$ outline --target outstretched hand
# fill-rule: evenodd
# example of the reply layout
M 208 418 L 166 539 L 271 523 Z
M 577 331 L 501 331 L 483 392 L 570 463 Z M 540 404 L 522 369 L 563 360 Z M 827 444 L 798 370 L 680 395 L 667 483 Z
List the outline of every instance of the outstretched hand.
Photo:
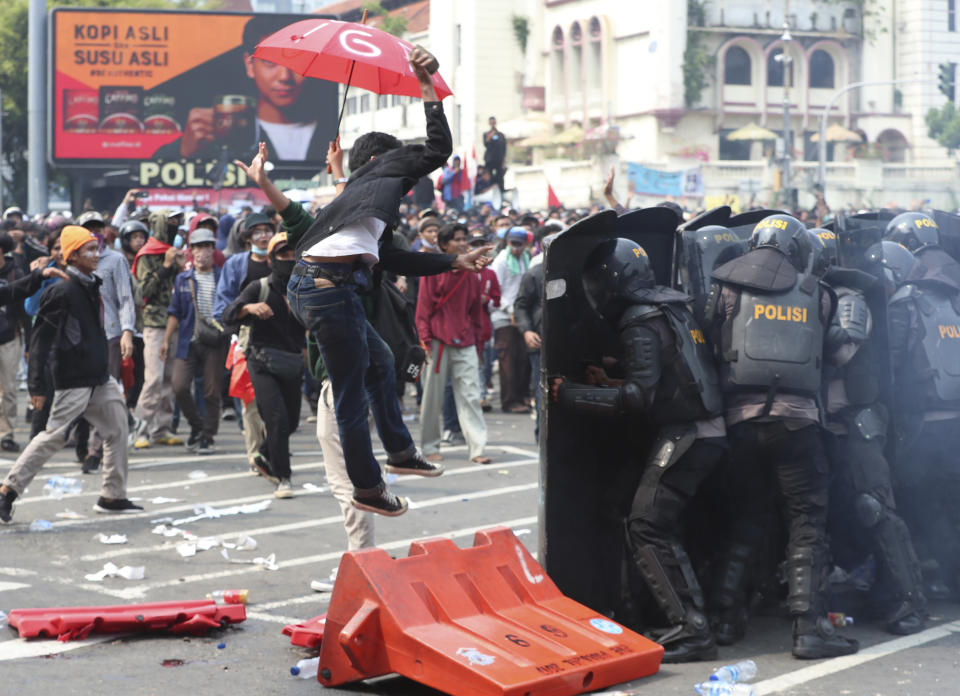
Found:
M 492 248 L 491 244 L 478 248 L 466 254 L 462 254 L 457 256 L 452 264 L 452 268 L 478 272 L 491 262 L 488 253 Z
M 266 165 L 268 157 L 268 151 L 265 142 L 259 142 L 258 151 L 249 166 L 238 160 L 234 160 L 234 164 L 242 170 L 253 182 L 262 187 L 264 182 L 270 181 L 266 171 Z

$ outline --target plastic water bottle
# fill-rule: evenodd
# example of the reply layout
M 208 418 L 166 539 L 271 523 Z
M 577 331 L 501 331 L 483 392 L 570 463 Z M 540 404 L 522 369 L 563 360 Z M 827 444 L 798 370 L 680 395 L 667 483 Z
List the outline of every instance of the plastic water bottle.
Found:
M 34 519 L 30 524 L 28 529 L 32 532 L 44 532 L 52 530 L 52 523 L 49 521 L 41 519 Z
M 748 684 L 717 681 L 709 681 L 694 685 L 695 692 L 701 696 L 754 696 L 754 691 L 752 686 Z
M 294 666 L 290 668 L 291 675 L 298 676 L 303 679 L 317 678 L 319 667 L 319 656 L 312 658 L 306 658 L 301 660 Z
M 43 494 L 47 497 L 55 499 L 59 499 L 68 494 L 77 494 L 82 492 L 83 486 L 83 482 L 78 479 L 58 476 L 48 478 L 43 488 Z
M 710 681 L 717 681 L 730 683 L 741 682 L 748 682 L 754 679 L 757 674 L 757 664 L 752 660 L 744 660 L 734 664 L 721 667 L 716 670 L 710 677 Z
M 218 604 L 247 604 L 249 590 L 245 589 L 229 589 L 227 590 L 216 590 L 208 594 L 207 598 L 212 599 Z

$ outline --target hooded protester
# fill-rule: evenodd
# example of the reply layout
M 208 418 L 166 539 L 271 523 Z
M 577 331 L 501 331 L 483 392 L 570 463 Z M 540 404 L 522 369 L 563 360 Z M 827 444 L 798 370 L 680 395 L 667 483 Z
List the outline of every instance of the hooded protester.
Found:
M 271 238 L 268 248 L 270 274 L 247 284 L 236 299 L 225 310 L 223 316 L 225 322 L 251 325 L 249 344 L 246 351 L 248 368 L 256 396 L 257 407 L 265 425 L 266 437 L 257 462 L 262 466 L 260 473 L 276 486 L 274 493 L 275 498 L 292 498 L 289 439 L 299 423 L 301 397 L 300 388 L 305 366 L 303 351 L 305 344 L 305 329 L 291 311 L 286 299 L 286 289 L 295 263 L 294 250 L 288 244 L 285 232 Z
M 162 209 L 151 214 L 148 220 L 151 236 L 136 254 L 132 268 L 142 302 L 145 377 L 144 384 L 137 406 L 138 416 L 143 423 L 133 446 L 139 450 L 154 445 L 182 445 L 183 441 L 172 434 L 173 407 L 172 372 L 174 362 L 171 356 L 164 360 L 161 354 L 167 322 L 168 309 L 172 295 L 175 277 L 183 269 L 185 254 L 179 234 L 179 227 L 182 222 L 183 213 Z

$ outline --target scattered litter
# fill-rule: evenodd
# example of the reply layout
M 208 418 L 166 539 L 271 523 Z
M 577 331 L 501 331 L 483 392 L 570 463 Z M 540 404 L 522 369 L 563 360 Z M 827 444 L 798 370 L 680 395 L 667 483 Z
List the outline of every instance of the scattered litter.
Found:
M 528 528 L 523 528 L 525 529 L 513 530 L 513 534 L 518 537 L 532 533 L 530 529 Z
M 398 475 L 393 473 L 387 473 L 384 478 L 386 484 L 391 484 L 398 480 Z
M 50 521 L 42 519 L 36 519 L 31 522 L 28 529 L 32 532 L 44 532 L 52 530 L 52 524 Z
M 187 478 L 196 480 L 207 478 L 208 474 L 204 471 L 200 470 L 196 470 L 189 472 Z
M 152 533 L 164 536 L 168 538 L 178 536 L 180 536 L 189 541 L 193 541 L 197 539 L 197 536 L 193 533 L 186 530 L 179 529 L 162 524 L 158 524 L 152 529 Z
M 4 611 L 0 610 L 0 627 L 3 627 L 6 623 L 7 619 L 7 615 Z
M 116 534 L 108 535 L 101 533 L 93 537 L 99 540 L 103 544 L 125 544 L 128 540 L 127 536 L 123 534 Z
M 164 518 L 159 518 L 151 521 L 151 524 L 160 525 L 171 522 L 173 521 L 173 517 L 162 517 Z
M 319 657 L 301 659 L 295 666 L 290 667 L 290 675 L 297 676 L 303 679 L 307 679 L 312 678 L 316 680 L 319 668 Z
M 245 589 L 229 589 L 225 590 L 216 590 L 206 595 L 208 599 L 212 599 L 220 605 L 227 604 L 241 604 L 246 605 L 248 600 L 249 590 Z
M 197 546 L 195 543 L 183 542 L 176 545 L 176 549 L 180 556 L 184 558 L 195 556 L 197 552 Z
M 251 559 L 237 559 L 231 558 L 227 550 L 225 548 L 220 551 L 222 556 L 231 563 L 240 564 L 249 564 L 261 566 L 268 570 L 278 570 L 279 568 L 276 562 L 276 554 L 271 554 L 266 557 L 258 557 Z
M 182 500 L 180 499 L 159 496 L 150 500 L 150 504 L 156 505 L 172 503 L 180 502 Z
M 61 512 L 56 513 L 56 517 L 60 519 L 66 519 L 70 520 L 85 519 L 86 516 L 70 509 L 66 509 Z
M 184 660 L 178 659 L 166 659 L 161 662 L 163 667 L 176 667 L 184 665 Z
M 305 482 L 302 486 L 304 489 L 312 491 L 319 491 L 324 490 L 324 487 L 315 484 L 310 482 Z
M 217 649 L 221 649 L 221 650 L 226 648 L 226 644 L 222 642 L 217 645 Z
M 321 580 L 311 580 L 310 586 L 313 591 L 320 592 L 332 592 L 334 588 L 334 584 L 333 583 Z
M 54 476 L 47 479 L 43 487 L 43 495 L 48 498 L 59 499 L 68 494 L 78 494 L 82 492 L 83 484 L 81 480 L 74 478 L 59 476 Z
M 501 469 L 496 473 L 503 475 L 507 475 L 510 473 L 509 470 L 505 469 Z
M 140 566 L 136 567 L 126 566 L 119 568 L 113 563 L 108 562 L 104 566 L 102 570 L 96 573 L 84 575 L 86 580 L 94 582 L 101 582 L 107 577 L 120 577 L 129 580 L 142 580 L 145 576 L 145 566 Z
M 254 550 L 257 546 L 257 542 L 254 538 L 247 536 L 242 536 L 237 539 L 236 542 L 221 542 L 221 545 L 225 548 L 239 550 Z
M 173 520 L 172 524 L 176 526 L 205 519 L 214 519 L 226 516 L 241 514 L 248 514 L 261 512 L 269 507 L 272 501 L 270 499 L 266 499 L 257 503 L 253 503 L 242 505 L 238 505 L 225 508 L 215 508 L 209 505 L 198 506 L 194 508 L 194 515 L 190 517 Z

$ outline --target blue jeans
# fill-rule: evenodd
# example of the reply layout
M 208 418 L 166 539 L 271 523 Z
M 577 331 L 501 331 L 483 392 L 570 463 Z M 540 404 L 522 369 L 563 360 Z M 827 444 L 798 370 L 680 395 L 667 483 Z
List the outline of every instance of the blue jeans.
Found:
M 373 492 L 382 484 L 380 465 L 373 454 L 367 419 L 368 410 L 372 410 L 377 430 L 390 462 L 398 463 L 414 455 L 416 448 L 403 420 L 395 390 L 394 358 L 390 349 L 369 323 L 355 286 L 348 283 L 332 288 L 316 288 L 312 277 L 294 274 L 288 286 L 288 299 L 293 313 L 314 337 L 320 349 L 333 391 L 335 412 L 348 475 L 358 494 Z M 300 260 L 297 265 L 310 265 Z

